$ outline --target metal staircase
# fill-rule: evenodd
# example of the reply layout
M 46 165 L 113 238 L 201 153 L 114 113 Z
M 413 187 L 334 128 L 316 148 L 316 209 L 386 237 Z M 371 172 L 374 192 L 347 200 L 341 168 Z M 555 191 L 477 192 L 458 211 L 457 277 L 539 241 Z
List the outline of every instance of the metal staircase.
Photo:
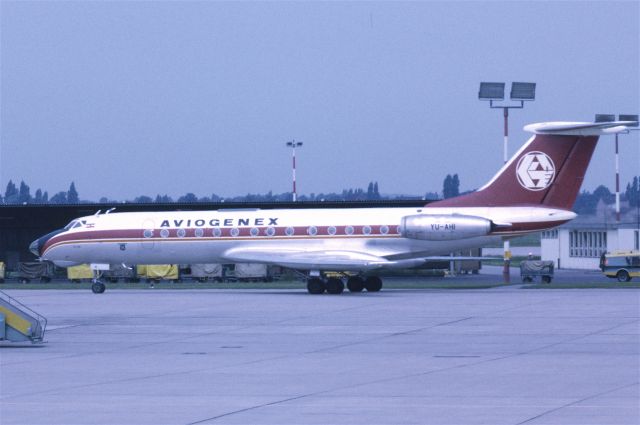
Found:
M 47 325 L 47 319 L 0 290 L 0 341 L 4 341 L 20 342 L 29 341 L 33 343 L 42 343 Z

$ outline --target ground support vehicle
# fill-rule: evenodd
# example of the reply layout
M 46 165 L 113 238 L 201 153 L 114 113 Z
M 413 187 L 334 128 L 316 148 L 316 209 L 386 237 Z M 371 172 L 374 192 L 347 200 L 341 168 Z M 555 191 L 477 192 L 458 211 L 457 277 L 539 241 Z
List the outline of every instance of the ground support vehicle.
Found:
M 108 270 L 100 271 L 100 278 L 112 283 L 117 283 L 122 279 L 129 283 L 138 282 L 139 280 L 136 273 L 136 268 L 134 267 L 129 268 L 122 265 L 110 265 Z M 89 264 L 82 264 L 75 266 L 67 267 L 67 279 L 72 282 L 78 283 L 85 281 L 90 281 L 95 278 L 95 275 Z
M 182 275 L 182 277 L 189 277 L 193 280 L 200 282 L 213 281 L 218 282 L 222 282 L 223 278 L 223 265 L 218 263 L 211 263 L 207 264 L 192 264 L 186 269 L 190 271 L 189 276 Z
M 629 282 L 634 277 L 640 277 L 640 251 L 613 251 L 613 252 L 602 254 L 600 261 L 600 267 L 605 276 L 611 278 L 615 278 L 620 282 Z
M 270 281 L 268 272 L 268 268 L 266 264 L 254 263 L 236 263 L 234 270 L 234 276 L 237 281 L 242 282 L 265 282 Z
M 132 283 L 139 282 L 139 279 L 137 275 L 137 271 L 135 266 L 129 267 L 119 264 L 111 264 L 109 270 L 105 270 L 102 274 L 102 277 L 112 283 L 116 283 L 122 280 L 128 283 Z
M 169 280 L 175 283 L 179 282 L 180 278 L 178 265 L 174 264 L 163 264 L 159 265 L 137 265 L 137 277 L 141 279 L 145 279 L 147 283 L 159 282 L 162 280 Z
M 55 271 L 55 267 L 53 263 L 48 261 L 39 261 L 35 262 L 22 262 L 18 263 L 18 280 L 23 283 L 28 283 L 33 280 L 39 280 L 42 282 L 50 282 L 54 276 Z
M 536 277 L 540 277 L 543 283 L 551 283 L 554 273 L 554 261 L 547 261 L 525 260 L 520 263 L 520 271 L 522 282 L 528 283 L 533 281 Z
M 68 267 L 67 270 L 67 279 L 74 283 L 79 283 L 85 281 L 91 281 L 94 277 L 94 273 L 91 268 L 89 264 L 80 264 L 80 265 Z

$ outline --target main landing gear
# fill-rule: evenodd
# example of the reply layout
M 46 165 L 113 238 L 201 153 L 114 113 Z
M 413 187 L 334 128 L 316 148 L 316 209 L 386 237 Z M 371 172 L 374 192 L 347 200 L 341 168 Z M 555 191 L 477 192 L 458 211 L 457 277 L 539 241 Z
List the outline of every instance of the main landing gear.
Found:
M 307 289 L 310 294 L 323 294 L 325 291 L 330 294 L 342 294 L 345 288 L 345 285 L 342 279 L 334 277 L 325 278 L 319 277 L 310 277 L 307 281 Z M 377 292 L 381 290 L 382 286 L 382 280 L 376 276 L 371 276 L 364 278 L 360 276 L 350 276 L 347 280 L 346 287 L 351 292 L 361 292 L 365 289 L 369 292 Z

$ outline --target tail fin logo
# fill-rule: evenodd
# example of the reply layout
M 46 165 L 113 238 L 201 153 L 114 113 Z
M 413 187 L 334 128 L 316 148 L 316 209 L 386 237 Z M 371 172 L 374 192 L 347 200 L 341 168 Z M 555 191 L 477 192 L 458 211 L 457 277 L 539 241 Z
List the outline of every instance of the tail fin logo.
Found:
M 555 176 L 555 166 L 551 158 L 543 152 L 537 151 L 532 151 L 521 157 L 516 166 L 516 175 L 521 186 L 527 190 L 536 191 L 540 191 L 549 187 Z

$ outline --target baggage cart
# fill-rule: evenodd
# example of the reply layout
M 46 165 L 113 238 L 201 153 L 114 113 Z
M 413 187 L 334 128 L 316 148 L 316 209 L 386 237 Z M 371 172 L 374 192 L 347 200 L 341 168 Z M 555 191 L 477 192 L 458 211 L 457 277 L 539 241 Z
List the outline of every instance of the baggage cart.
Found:
M 216 263 L 208 263 L 206 264 L 194 264 L 190 265 L 190 277 L 194 280 L 201 282 L 210 281 L 214 281 L 221 282 L 223 274 L 223 268 L 222 264 Z
M 520 271 L 522 282 L 526 283 L 533 282 L 536 277 L 539 277 L 543 283 L 551 283 L 554 273 L 554 261 L 542 261 L 526 260 L 521 262 L 520 267 Z

